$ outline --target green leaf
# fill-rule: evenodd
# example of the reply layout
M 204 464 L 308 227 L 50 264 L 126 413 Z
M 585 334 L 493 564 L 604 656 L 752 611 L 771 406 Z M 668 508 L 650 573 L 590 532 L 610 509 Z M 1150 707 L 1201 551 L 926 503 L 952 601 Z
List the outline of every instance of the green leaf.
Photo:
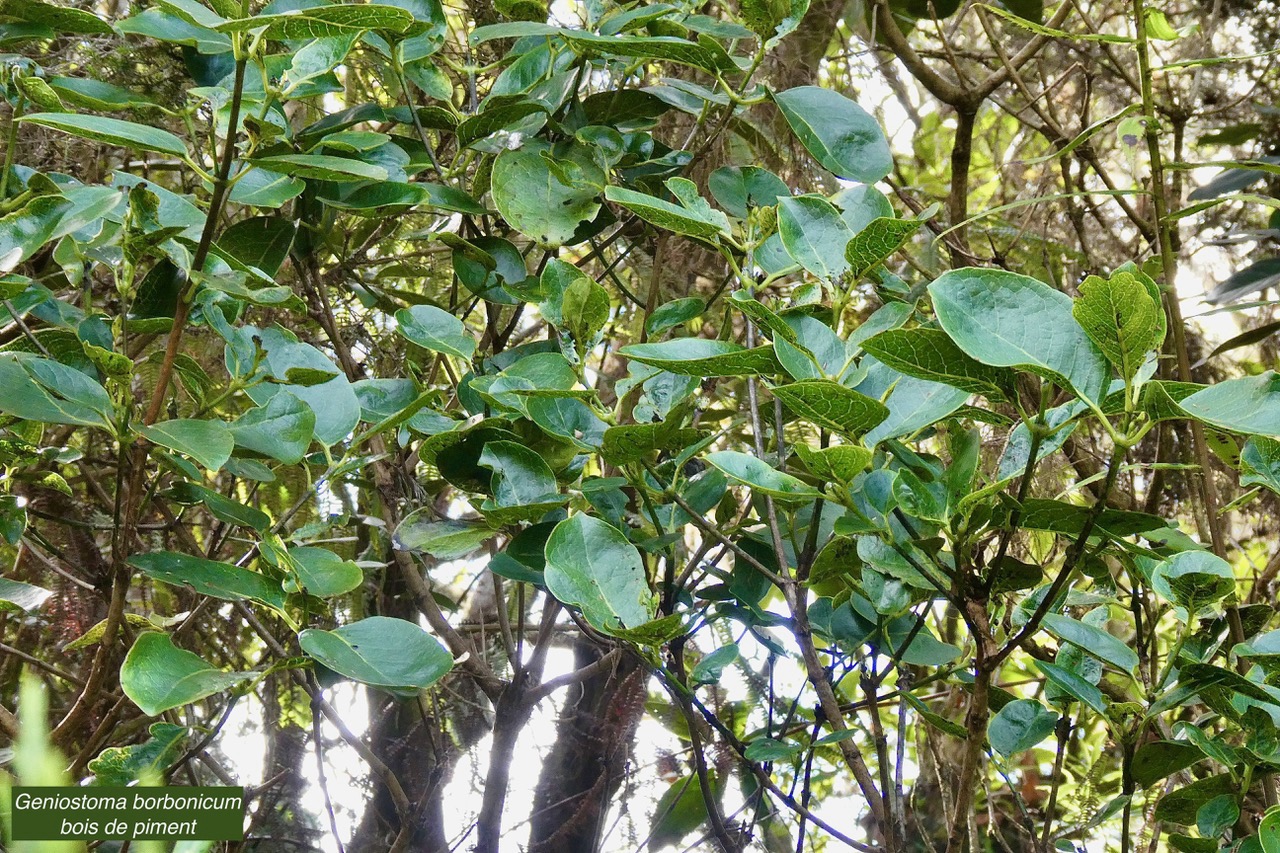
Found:
M 724 166 L 714 171 L 708 178 L 708 187 L 715 200 L 730 214 L 744 220 L 752 208 L 771 207 L 777 204 L 779 197 L 788 197 L 792 194 L 785 182 L 768 170 L 755 166 Z
M 185 503 L 203 503 L 216 518 L 227 523 L 251 528 L 264 533 L 271 524 L 271 518 L 264 512 L 231 499 L 213 490 L 192 482 L 182 481 L 175 484 L 169 492 L 175 499 Z
M 616 186 L 609 186 L 604 189 L 606 199 L 622 206 L 646 221 L 662 229 L 684 235 L 707 239 L 731 235 L 727 218 L 722 212 L 712 209 L 704 199 L 698 199 L 702 204 L 676 204 L 653 196 Z M 668 183 L 669 188 L 676 181 L 685 179 L 671 179 Z
M 1174 790 L 1167 794 L 1157 803 L 1154 813 L 1154 819 L 1184 825 L 1194 825 L 1196 821 L 1196 814 L 1203 805 L 1217 796 L 1236 793 L 1232 774 L 1226 773 L 1193 781 Z
M 873 184 L 890 174 L 893 168 L 893 159 L 885 136 L 875 119 L 851 100 L 831 90 L 804 85 L 774 95 L 774 100 L 799 140 L 818 163 L 838 177 L 867 184 Z
M 414 16 L 407 10 L 393 6 L 372 4 L 333 4 L 233 20 L 217 25 L 216 30 L 226 33 L 261 29 L 264 37 L 279 40 L 304 40 L 336 37 L 368 30 L 379 30 L 394 33 L 405 33 L 414 25 Z
M 0 271 L 12 270 L 20 263 L 33 255 L 57 234 L 61 222 L 73 204 L 66 198 L 54 195 L 35 198 L 17 210 L 0 219 Z
M 485 502 L 480 509 L 485 512 L 507 508 L 530 507 L 536 517 L 545 513 L 544 506 L 563 503 L 565 499 L 559 495 L 554 473 L 543 458 L 536 452 L 520 443 L 508 441 L 490 441 L 484 445 L 478 464 L 493 471 L 491 487 L 494 500 Z
M 20 353 L 0 353 L 0 413 L 35 422 L 110 428 L 111 401 L 104 388 L 81 373 L 58 363 Z M 38 381 L 43 376 L 48 382 Z
M 1030 277 L 999 270 L 968 268 L 946 272 L 929 286 L 938 320 L 949 336 L 971 357 L 990 366 L 1024 368 L 1069 385 L 1077 394 L 1096 403 L 1101 401 L 1111 375 L 1106 360 L 1072 314 L 1072 298 Z
M 229 427 L 220 421 L 189 419 L 176 419 L 138 428 L 138 432 L 153 443 L 189 456 L 208 470 L 215 471 L 222 467 L 234 450 L 235 440 Z
M 351 679 L 370 686 L 408 690 L 425 689 L 443 677 L 453 666 L 453 657 L 437 640 L 413 622 L 389 617 L 371 616 L 333 630 L 306 629 L 299 634 L 299 644 L 304 652 L 329 669 Z
M 1222 794 L 1209 800 L 1197 810 L 1196 819 L 1197 828 L 1202 836 L 1212 839 L 1221 835 L 1229 828 L 1235 825 L 1240 816 L 1240 810 L 1235 794 Z
M 120 668 L 120 685 L 124 693 L 148 716 L 157 716 L 165 711 L 194 703 L 206 697 L 226 690 L 256 677 L 252 672 L 237 673 L 220 671 L 194 653 L 177 648 L 167 634 L 155 632 L 140 633 Z
M 234 203 L 267 208 L 278 208 L 299 195 L 304 191 L 306 184 L 299 178 L 262 168 L 249 168 L 242 173 L 230 191 L 229 200 Z
M 290 548 L 287 553 L 296 578 L 287 578 L 284 585 L 287 592 L 297 592 L 305 589 L 308 594 L 322 598 L 341 595 L 359 587 L 365 578 L 357 563 L 343 559 L 337 554 L 325 548 L 306 546 Z
M 733 342 L 696 338 L 681 338 L 659 343 L 632 344 L 621 348 L 618 353 L 632 360 L 678 374 L 703 377 L 720 376 L 746 376 L 776 373 L 779 369 L 772 347 L 766 346 L 749 349 Z
M 771 387 L 771 391 L 791 411 L 825 429 L 833 430 L 851 438 L 857 438 L 889 417 L 889 410 L 879 402 L 832 380 L 816 379 Z
M 1159 347 L 1163 340 L 1163 310 L 1158 301 L 1158 290 L 1154 283 L 1134 271 L 1117 271 L 1108 279 L 1090 275 L 1079 287 L 1081 295 L 1073 304 L 1073 315 L 1087 334 L 1127 382 L 1131 381 L 1141 367 L 1147 353 Z
M 1210 552 L 1197 550 L 1179 552 L 1157 566 L 1152 575 L 1152 587 L 1158 594 L 1184 608 L 1192 617 L 1235 591 L 1235 576 L 1230 564 Z
M 1240 486 L 1261 485 L 1280 495 L 1280 441 L 1259 436 L 1253 436 L 1245 443 L 1240 455 Z
M 1036 700 L 1026 699 L 1009 702 L 990 720 L 987 735 L 993 749 L 1008 758 L 1036 746 L 1053 732 L 1059 719 L 1059 715 L 1047 709 Z
M 126 109 L 156 107 L 155 102 L 140 93 L 106 82 L 90 78 L 66 77 L 52 77 L 47 83 L 65 101 L 76 106 L 97 111 L 109 111 Z
M 869 448 L 886 439 L 909 435 L 926 428 L 949 416 L 963 405 L 969 396 L 969 392 L 952 386 L 905 375 L 875 360 L 874 356 L 865 356 L 861 364 L 867 368 L 867 378 L 855 388 L 858 392 L 875 399 L 884 399 L 884 405 L 889 409 L 889 416 L 864 436 L 863 441 Z
M 611 309 L 611 303 L 608 291 L 593 279 L 580 273 L 572 278 L 561 296 L 560 312 L 565 327 L 571 334 L 581 353 L 592 343 L 608 321 Z
M 475 336 L 467 334 L 463 322 L 446 311 L 431 305 L 417 305 L 396 312 L 399 333 L 410 341 L 429 350 L 455 356 L 469 362 L 475 353 L 476 341 Z
M 46 127 L 95 141 L 143 151 L 150 151 L 185 158 L 187 154 L 186 146 L 180 138 L 164 130 L 114 118 L 70 113 L 37 113 L 23 116 L 19 120 Z
M 752 740 L 744 751 L 743 755 L 747 760 L 755 762 L 786 761 L 803 751 L 803 747 L 794 741 L 762 737 Z
M 1042 623 L 1044 627 L 1060 639 L 1075 645 L 1083 651 L 1113 666 L 1120 671 L 1133 676 L 1139 663 L 1137 655 L 1128 645 L 1111 634 L 1092 625 L 1059 614 L 1046 614 Z
M 149 776 L 158 777 L 178 755 L 178 749 L 188 732 L 186 727 L 164 722 L 156 722 L 147 730 L 151 736 L 146 742 L 123 747 L 108 747 L 87 764 L 87 769 L 95 776 L 93 785 L 127 787 Z
M 381 166 L 355 159 L 322 154 L 287 154 L 257 158 L 251 161 L 253 165 L 275 172 L 306 179 L 337 182 L 374 181 L 386 181 L 390 178 L 387 170 Z
M 995 402 L 1005 401 L 1013 387 L 1014 378 L 1008 370 L 988 366 L 970 357 L 956 345 L 945 332 L 933 329 L 914 328 L 887 330 L 863 342 L 862 347 L 883 363 L 906 375 L 942 383 L 987 397 Z
M 1258 831 L 1258 838 L 1264 853 L 1280 853 L 1280 809 L 1273 808 L 1269 809 L 1259 824 Z
M 1157 782 L 1177 772 L 1192 766 L 1205 758 L 1203 752 L 1192 744 L 1179 741 L 1155 740 L 1144 744 L 1137 749 L 1132 761 L 1131 771 L 1134 779 L 1143 787 L 1151 787 Z
M 1190 416 L 1206 423 L 1229 431 L 1280 438 L 1280 374 L 1270 371 L 1261 374 L 1218 382 L 1192 394 L 1181 401 L 1179 405 Z
M 836 208 L 823 197 L 814 195 L 779 198 L 778 203 L 778 229 L 784 247 L 795 261 L 815 276 L 828 281 L 839 277 L 849 269 L 845 255 L 845 247 L 854 236 Z
M 397 549 L 423 552 L 443 561 L 457 559 L 474 553 L 497 535 L 497 531 L 485 524 L 448 519 L 437 521 L 431 521 L 432 510 L 420 509 L 405 517 L 394 531 L 393 543 Z
M 739 648 L 736 643 L 729 643 L 705 655 L 694 667 L 690 673 L 689 680 L 691 686 L 696 686 L 719 683 L 723 671 L 739 658 Z
M 548 590 L 562 602 L 580 608 L 587 621 L 598 629 L 608 632 L 616 628 L 636 628 L 650 621 L 656 611 L 656 600 L 649 589 L 640 553 L 617 528 L 599 519 L 580 513 L 556 525 L 545 545 L 545 577 Z
M 0 601 L 13 606 L 24 611 L 32 611 L 37 609 L 54 593 L 44 588 L 5 578 L 0 578 Z M 7 607 L 0 607 L 0 609 L 12 609 Z
M 597 53 L 642 59 L 663 59 L 673 62 L 700 68 L 713 74 L 719 71 L 738 71 L 732 63 L 719 61 L 715 53 L 703 46 L 676 37 L 604 36 L 579 30 L 563 29 L 558 33 L 580 53 Z
M 222 232 L 217 241 L 217 246 L 223 255 L 243 266 L 256 268 L 271 278 L 275 276 L 287 256 L 297 230 L 296 224 L 282 217 L 264 216 L 238 221 Z
M 755 491 L 784 501 L 797 502 L 809 501 L 822 497 L 821 492 L 791 475 L 778 471 L 756 456 L 732 450 L 722 450 L 707 455 L 707 461 L 731 479 L 750 487 Z
M 175 552 L 161 551 L 132 556 L 128 562 L 152 579 L 174 586 L 187 586 L 199 594 L 227 601 L 248 600 L 256 601 L 277 609 L 284 608 L 284 596 L 280 585 L 261 574 L 224 563 Z
M 0 15 L 33 24 L 47 27 L 57 32 L 93 35 L 110 35 L 113 31 L 111 25 L 89 12 L 69 6 L 51 4 L 37 0 L 3 0 L 0 4 Z
M 654 811 L 648 849 L 652 852 L 677 843 L 686 836 L 703 826 L 709 820 L 708 809 L 697 775 L 691 774 L 674 780 L 659 799 Z M 723 784 L 714 774 L 710 780 L 717 797 L 721 795 Z
M 1049 662 L 1036 660 L 1034 665 L 1055 685 L 1065 693 L 1086 705 L 1105 718 L 1107 709 L 1106 702 L 1100 690 L 1094 685 L 1073 671 Z
M 901 219 L 893 217 L 878 217 L 870 222 L 847 243 L 844 253 L 852 279 L 859 279 L 867 275 L 901 248 L 907 241 L 923 224 L 925 218 Z
M 264 406 L 250 410 L 228 427 L 237 446 L 268 456 L 289 465 L 298 464 L 311 444 L 317 417 L 309 406 L 293 394 L 281 391 L 271 397 Z
M 621 466 L 648 459 L 660 451 L 678 451 L 695 443 L 703 436 L 697 429 L 681 428 L 676 420 L 653 423 L 612 426 L 605 430 L 602 441 L 601 454 L 604 459 L 612 464 Z
M 791 447 L 802 460 L 810 473 L 822 480 L 841 483 L 849 483 L 859 474 L 868 468 L 872 460 L 872 451 L 859 445 L 851 444 L 815 449 L 803 444 L 796 444 Z
M 702 315 L 706 309 L 706 301 L 699 297 L 686 297 L 662 304 L 651 314 L 646 322 L 646 329 L 650 336 L 656 336 L 670 329 L 674 328 Z
M 556 147 L 539 139 L 527 139 L 519 148 L 504 150 L 493 164 L 491 191 L 494 204 L 511 225 L 546 248 L 552 248 L 571 243 L 581 223 L 595 218 L 600 209 L 599 194 L 605 182 L 604 173 L 582 146 Z

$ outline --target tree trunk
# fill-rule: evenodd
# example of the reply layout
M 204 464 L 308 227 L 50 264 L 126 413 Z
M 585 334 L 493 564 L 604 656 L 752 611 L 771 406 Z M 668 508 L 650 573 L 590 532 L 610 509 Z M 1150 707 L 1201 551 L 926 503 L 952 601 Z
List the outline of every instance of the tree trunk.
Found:
M 534 797 L 528 853 L 558 853 L 562 851 L 593 851 L 598 850 L 610 804 L 624 777 L 634 735 L 644 710 L 646 675 L 634 658 L 626 655 L 613 669 L 571 686 L 558 723 L 556 741 L 544 762 Z M 575 669 L 590 665 L 602 656 L 605 650 L 582 638 L 574 646 Z

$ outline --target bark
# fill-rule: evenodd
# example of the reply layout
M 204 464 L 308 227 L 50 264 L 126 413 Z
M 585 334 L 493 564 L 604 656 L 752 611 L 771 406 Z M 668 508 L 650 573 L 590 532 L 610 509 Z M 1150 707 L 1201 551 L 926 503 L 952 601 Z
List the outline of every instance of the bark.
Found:
M 528 853 L 557 853 L 561 851 L 596 851 L 599 847 L 611 801 L 624 777 L 635 731 L 643 714 L 646 694 L 644 673 L 635 659 L 626 655 L 615 668 L 571 686 L 561 715 L 555 742 L 544 761 L 534 797 Z M 586 639 L 579 639 L 574 646 L 574 669 L 591 665 L 606 652 Z

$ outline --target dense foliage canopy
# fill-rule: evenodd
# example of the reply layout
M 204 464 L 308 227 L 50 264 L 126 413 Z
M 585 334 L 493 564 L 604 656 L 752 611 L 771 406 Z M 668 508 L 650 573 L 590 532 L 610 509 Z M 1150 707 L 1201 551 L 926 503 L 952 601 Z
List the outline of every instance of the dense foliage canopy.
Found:
M 1271 289 L 1280 284 L 1280 214 L 1274 5 L 1012 0 L 751 0 L 722 4 L 270 0 L 0 1 L 0 84 L 8 109 L 0 197 L 0 729 L 5 784 L 246 783 L 252 799 L 244 850 L 611 850 L 1280 851 L 1280 623 L 1277 612 L 1280 392 Z M 246 777 L 246 744 L 262 744 L 261 774 Z M 14 851 L 83 846 L 11 842 Z

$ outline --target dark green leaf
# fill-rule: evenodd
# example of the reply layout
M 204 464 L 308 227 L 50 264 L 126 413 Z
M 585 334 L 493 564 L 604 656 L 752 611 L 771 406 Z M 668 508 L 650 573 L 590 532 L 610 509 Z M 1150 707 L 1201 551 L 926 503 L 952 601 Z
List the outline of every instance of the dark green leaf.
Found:
M 1013 377 L 1008 370 L 988 366 L 966 355 L 944 331 L 923 328 L 887 330 L 863 342 L 862 347 L 883 363 L 909 376 L 939 382 L 974 393 L 981 394 L 996 402 L 1007 399 L 1006 389 L 1012 389 Z
M 851 438 L 857 438 L 889 417 L 889 410 L 879 402 L 831 380 L 816 379 L 771 387 L 772 393 L 781 400 L 786 407 L 800 416 L 825 429 L 833 430 Z
M 128 562 L 153 579 L 175 586 L 188 586 L 198 593 L 222 600 L 253 600 L 278 609 L 284 607 L 284 596 L 280 585 L 261 574 L 229 564 L 169 551 L 161 551 L 132 556 Z

